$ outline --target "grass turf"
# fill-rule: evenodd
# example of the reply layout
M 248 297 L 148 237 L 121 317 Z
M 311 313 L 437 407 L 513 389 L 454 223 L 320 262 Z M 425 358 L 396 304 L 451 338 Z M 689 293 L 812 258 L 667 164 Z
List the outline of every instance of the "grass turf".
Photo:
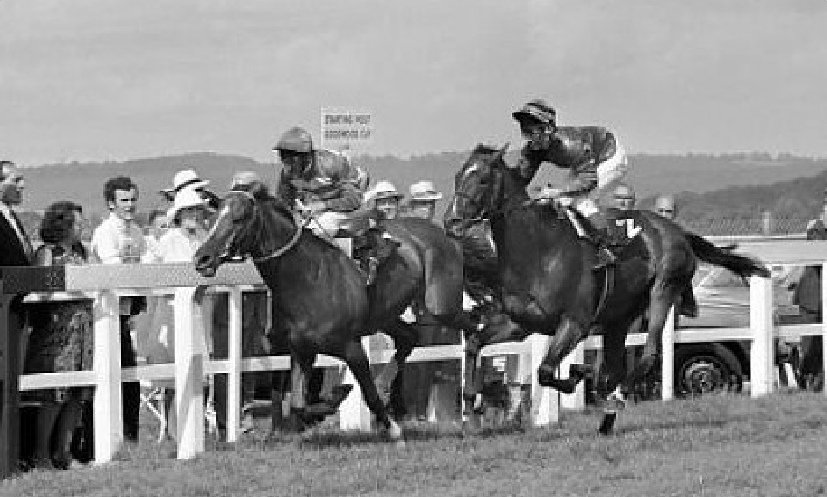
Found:
M 715 496 L 803 496 L 827 494 L 826 456 L 823 449 L 827 444 L 827 403 L 821 394 L 787 393 L 756 400 L 736 395 L 713 396 L 692 400 L 639 403 L 620 413 L 614 436 L 600 437 L 596 433 L 600 413 L 567 413 L 559 426 L 544 429 L 504 427 L 464 434 L 458 426 L 414 424 L 406 426 L 407 446 L 400 450 L 379 435 L 343 433 L 324 427 L 299 435 L 283 435 L 268 439 L 252 434 L 236 444 L 209 442 L 207 452 L 192 461 L 174 460 L 172 443 L 154 444 L 150 430 L 143 430 L 140 444 L 125 447 L 116 464 L 65 471 L 37 470 L 0 482 L 0 496 L 85 496 L 294 496 L 397 495 L 494 496 L 498 495 Z

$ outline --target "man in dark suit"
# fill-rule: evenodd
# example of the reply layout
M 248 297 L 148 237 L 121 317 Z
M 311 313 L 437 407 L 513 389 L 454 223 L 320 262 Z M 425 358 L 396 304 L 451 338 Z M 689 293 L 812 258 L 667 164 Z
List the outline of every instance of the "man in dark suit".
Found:
M 0 211 L 2 215 L 0 219 L 0 266 L 21 266 L 30 264 L 32 252 L 31 244 L 18 217 L 12 208 L 20 204 L 24 187 L 24 180 L 14 163 L 7 161 L 0 161 Z
M 19 416 L 16 411 L 18 407 L 17 376 L 21 370 L 22 358 L 19 333 L 9 333 L 0 337 L 0 363 L 2 367 L 0 373 L 0 448 L 3 452 L 0 456 L 0 475 L 8 474 L 17 464 L 17 458 L 20 439 L 28 446 L 31 440 L 32 433 L 20 434 Z M 24 184 L 23 178 L 14 163 L 0 159 L 0 266 L 30 266 L 32 253 L 31 244 L 19 219 L 12 209 L 21 203 Z M 10 329 L 22 330 L 23 318 L 22 298 L 14 298 L 8 308 Z

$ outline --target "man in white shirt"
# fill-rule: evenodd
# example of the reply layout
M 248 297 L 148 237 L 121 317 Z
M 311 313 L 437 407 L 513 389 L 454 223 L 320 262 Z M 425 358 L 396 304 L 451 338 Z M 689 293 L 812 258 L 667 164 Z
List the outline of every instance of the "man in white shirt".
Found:
M 91 243 L 92 257 L 104 264 L 138 263 L 146 252 L 146 244 L 142 231 L 135 218 L 138 195 L 138 188 L 129 177 L 120 176 L 109 179 L 104 186 L 104 198 L 111 215 L 94 230 Z M 139 313 L 145 303 L 145 299 L 137 298 L 122 298 L 120 303 L 121 357 L 122 367 L 136 366 L 136 356 L 130 333 L 131 324 L 130 317 Z M 138 419 L 140 404 L 140 384 L 136 382 L 123 383 L 124 436 L 128 440 L 137 441 L 138 433 Z

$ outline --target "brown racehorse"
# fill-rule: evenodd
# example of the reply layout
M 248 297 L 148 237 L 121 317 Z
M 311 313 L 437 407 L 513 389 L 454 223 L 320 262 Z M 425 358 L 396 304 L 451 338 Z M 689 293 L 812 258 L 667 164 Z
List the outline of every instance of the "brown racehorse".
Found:
M 505 148 L 498 150 L 478 145 L 455 177 L 455 194 L 445 214 L 446 231 L 461 240 L 467 228 L 480 219 L 489 219 L 497 252 L 502 308 L 509 318 L 496 320 L 468 340 L 469 348 L 466 359 L 466 412 L 470 412 L 476 382 L 474 367 L 479 348 L 487 344 L 524 339 L 530 332 L 551 335 L 550 347 L 538 371 L 539 383 L 570 394 L 583 376 L 584 366 L 573 366 L 569 379 L 557 379 L 556 372 L 563 358 L 591 332 L 603 333 L 604 361 L 594 383 L 599 396 L 607 396 L 624 378 L 625 341 L 630 324 L 648 310 L 648 337 L 641 364 L 629 380 L 640 378 L 653 368 L 659 356 L 662 331 L 669 311 L 690 283 L 697 265 L 696 258 L 725 267 L 743 276 L 754 275 L 768 276 L 768 271 L 757 261 L 721 250 L 698 236 L 686 232 L 675 224 L 651 212 L 633 211 L 627 214 L 642 230 L 622 250 L 611 275 L 606 271 L 595 271 L 596 251 L 594 246 L 580 238 L 568 215 L 551 204 L 532 202 L 526 192 L 527 181 L 502 161 Z M 579 221 L 588 228 L 589 224 L 581 215 Z
M 453 324 L 461 315 L 462 283 L 462 262 L 460 249 L 437 225 L 421 219 L 406 218 L 385 222 L 385 230 L 398 247 L 378 268 L 375 284 L 368 287 L 357 265 L 337 247 L 305 230 L 284 203 L 272 196 L 263 187 L 252 191 L 231 191 L 224 197 L 214 225 L 207 239 L 195 254 L 196 269 L 203 275 L 212 276 L 227 254 L 246 254 L 251 255 L 257 268 L 273 295 L 274 330 L 286 337 L 292 360 L 292 382 L 291 410 L 300 415 L 314 407 L 305 402 L 309 390 L 312 366 L 318 353 L 342 359 L 351 370 L 360 387 L 367 405 L 393 440 L 401 440 L 401 430 L 388 413 L 371 375 L 369 362 L 359 339 L 380 329 L 395 340 L 397 351 L 393 364 L 397 366 L 386 380 L 398 391 L 405 359 L 416 344 L 415 328 L 398 319 L 406 307 L 412 304 L 443 322 Z

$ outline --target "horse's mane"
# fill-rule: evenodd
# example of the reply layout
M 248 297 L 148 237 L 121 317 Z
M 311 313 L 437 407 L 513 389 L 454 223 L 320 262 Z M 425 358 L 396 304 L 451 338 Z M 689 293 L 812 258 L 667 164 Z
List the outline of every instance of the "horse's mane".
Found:
M 271 205 L 277 211 L 283 214 L 289 219 L 293 219 L 293 210 L 288 202 L 284 199 L 271 193 L 265 184 L 256 184 L 254 185 L 241 185 L 233 187 L 230 191 L 237 191 L 246 192 L 252 195 L 255 201 L 264 204 Z

